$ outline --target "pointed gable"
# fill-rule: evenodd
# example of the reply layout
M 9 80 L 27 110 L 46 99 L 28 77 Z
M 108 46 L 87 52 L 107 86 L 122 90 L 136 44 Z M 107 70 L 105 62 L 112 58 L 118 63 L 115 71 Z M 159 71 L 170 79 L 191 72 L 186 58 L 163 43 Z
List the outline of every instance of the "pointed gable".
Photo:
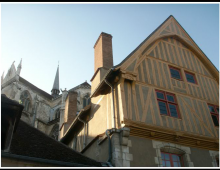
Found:
M 161 48 L 163 48 L 163 50 L 166 46 L 172 53 L 165 51 L 168 54 L 164 54 L 162 55 L 167 56 L 167 60 L 169 59 L 172 61 L 177 63 L 175 56 L 175 49 L 171 46 L 174 40 L 175 39 L 179 46 L 189 50 L 182 51 L 181 54 L 182 55 L 186 57 L 186 61 L 189 62 L 192 60 L 196 62 L 199 62 L 195 60 L 199 60 L 201 64 L 203 74 L 207 75 L 211 75 L 217 79 L 217 82 L 219 78 L 219 74 L 218 71 L 212 63 L 203 52 L 197 45 L 184 29 L 172 15 L 171 15 L 152 33 L 126 58 L 119 64 L 114 67 L 117 69 L 121 68 L 120 69 L 134 72 L 137 67 L 142 61 L 144 57 L 143 56 L 147 54 L 148 55 L 154 57 L 161 55 L 160 51 L 162 51 Z M 164 44 L 165 41 L 169 42 L 169 44 Z M 189 66 L 185 63 L 188 67 L 192 67 L 188 62 Z M 159 41 L 162 40 L 163 42 Z

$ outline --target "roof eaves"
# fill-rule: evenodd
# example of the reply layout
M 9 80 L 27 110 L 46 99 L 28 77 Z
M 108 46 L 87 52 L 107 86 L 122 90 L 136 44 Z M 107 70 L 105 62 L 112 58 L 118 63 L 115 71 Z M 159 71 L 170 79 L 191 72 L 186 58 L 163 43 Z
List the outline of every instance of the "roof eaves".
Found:
M 91 104 L 89 105 L 88 105 L 82 109 L 81 110 L 71 124 L 65 133 L 63 137 L 64 138 L 61 138 L 60 142 L 64 142 L 68 135 L 71 131 L 77 122 L 78 121 L 78 117 L 82 115 L 83 113 L 87 111 L 91 108 Z
M 32 157 L 20 155 L 13 154 L 11 153 L 7 153 L 2 151 L 1 154 L 2 157 L 7 158 L 16 159 L 16 160 L 18 159 L 28 161 L 40 163 L 50 164 L 67 167 L 93 167 L 91 166 L 82 164 L 74 163 L 60 161 L 54 160 L 45 159 L 41 158 Z
M 94 96 L 97 91 L 101 88 L 102 84 L 104 84 L 105 79 L 111 74 L 114 69 L 114 67 L 110 69 L 109 68 L 109 72 L 108 70 L 107 72 L 101 81 L 97 86 L 93 92 L 92 93 L 90 97 L 91 98 Z

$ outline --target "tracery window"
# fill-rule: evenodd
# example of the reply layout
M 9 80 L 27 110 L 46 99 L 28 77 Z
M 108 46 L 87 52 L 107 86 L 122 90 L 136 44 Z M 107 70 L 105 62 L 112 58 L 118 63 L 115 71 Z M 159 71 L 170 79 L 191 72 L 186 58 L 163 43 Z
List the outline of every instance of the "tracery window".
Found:
M 24 91 L 24 93 L 23 91 L 20 97 L 21 103 L 24 107 L 23 111 L 24 110 L 25 111 L 29 111 L 29 109 L 31 106 L 31 99 L 29 94 L 28 91 Z

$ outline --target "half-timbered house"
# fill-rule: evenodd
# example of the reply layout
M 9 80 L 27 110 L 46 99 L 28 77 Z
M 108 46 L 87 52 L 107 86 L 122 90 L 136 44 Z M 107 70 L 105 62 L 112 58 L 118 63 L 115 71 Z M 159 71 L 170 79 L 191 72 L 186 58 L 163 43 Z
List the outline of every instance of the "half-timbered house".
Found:
M 91 105 L 80 111 L 64 135 L 61 141 L 85 155 L 98 161 L 107 162 L 113 166 L 153 167 L 157 166 L 198 167 L 213 167 L 218 166 L 219 152 L 219 72 L 208 58 L 174 17 L 170 16 L 150 35 L 118 65 L 113 66 L 112 42 L 111 34 L 101 33 L 94 47 L 95 53 L 95 72 L 92 78 Z

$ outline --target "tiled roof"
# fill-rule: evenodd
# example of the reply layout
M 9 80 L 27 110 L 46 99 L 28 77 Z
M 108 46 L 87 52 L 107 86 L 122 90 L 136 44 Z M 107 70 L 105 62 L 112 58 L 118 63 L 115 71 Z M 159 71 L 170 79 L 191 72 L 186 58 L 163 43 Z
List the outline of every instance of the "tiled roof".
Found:
M 46 135 L 42 132 L 35 128 L 20 120 L 20 121 L 17 128 L 16 133 L 14 133 L 11 144 L 10 153 L 16 155 L 26 156 L 28 157 L 45 159 L 49 160 L 60 161 L 70 163 L 74 163 L 89 166 L 102 167 L 101 163 L 91 159 L 74 150 L 70 148 L 58 141 Z

